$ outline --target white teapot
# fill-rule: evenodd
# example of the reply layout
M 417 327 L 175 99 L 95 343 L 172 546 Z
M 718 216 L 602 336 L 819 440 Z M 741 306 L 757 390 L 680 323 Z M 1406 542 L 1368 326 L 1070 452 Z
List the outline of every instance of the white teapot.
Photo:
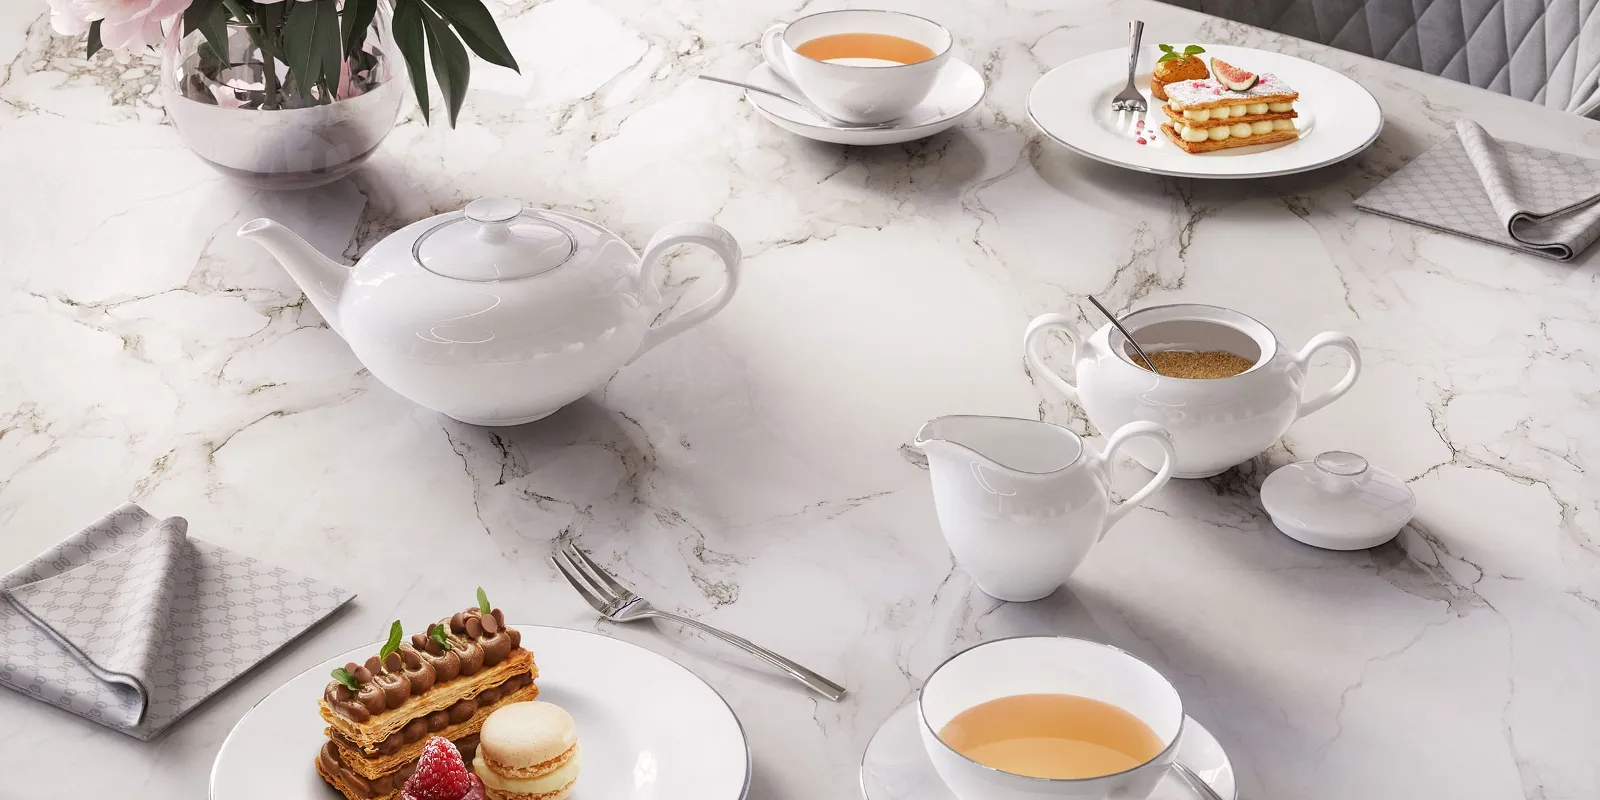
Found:
M 375 377 L 411 401 L 467 423 L 492 426 L 520 424 L 540 419 L 603 384 L 620 368 L 667 339 L 711 317 L 728 303 L 738 284 L 739 245 L 725 229 L 711 223 L 679 222 L 658 231 L 641 256 L 611 231 L 575 216 L 525 207 L 513 199 L 479 199 L 463 209 L 413 223 L 380 241 L 351 268 L 330 260 L 283 226 L 264 218 L 245 223 L 238 235 L 259 242 L 283 264 L 317 309 Z M 722 259 L 726 282 L 711 298 L 663 323 L 651 324 L 661 311 L 656 269 L 668 250 L 685 243 L 705 245 Z
M 1348 335 L 1331 332 L 1319 333 L 1297 352 L 1286 350 L 1267 326 L 1237 311 L 1209 305 L 1185 304 L 1144 308 L 1119 319 L 1147 353 L 1172 350 L 1229 352 L 1253 361 L 1253 367 L 1235 376 L 1216 379 L 1187 379 L 1157 375 L 1134 363 L 1137 358 L 1123 335 L 1108 323 L 1086 338 L 1074 338 L 1073 379 L 1063 378 L 1043 362 L 1039 346 L 1051 329 L 1073 334 L 1073 320 L 1061 314 L 1044 314 L 1032 320 L 1024 335 L 1024 352 L 1030 369 L 1084 409 L 1090 421 L 1102 431 L 1115 430 L 1134 421 L 1151 421 L 1169 430 L 1177 451 L 1173 477 L 1198 478 L 1213 476 L 1266 450 L 1297 420 L 1320 409 L 1344 395 L 1355 383 L 1361 368 L 1360 352 Z M 1328 390 L 1311 399 L 1301 397 L 1307 368 L 1314 353 L 1328 346 L 1346 352 L 1351 362 L 1346 374 Z M 1128 452 L 1152 472 L 1162 466 L 1162 453 L 1141 442 L 1133 442 Z

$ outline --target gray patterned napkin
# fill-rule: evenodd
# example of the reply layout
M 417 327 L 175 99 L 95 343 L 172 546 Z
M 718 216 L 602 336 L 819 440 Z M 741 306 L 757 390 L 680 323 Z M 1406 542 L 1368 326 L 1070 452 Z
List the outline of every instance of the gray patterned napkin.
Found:
M 1357 208 L 1557 260 L 1570 260 L 1600 236 L 1600 160 L 1495 139 L 1473 121 L 1459 120 L 1454 135 L 1443 140 L 1356 201 Z
M 0 684 L 141 739 L 152 738 L 195 706 L 353 598 L 353 594 L 187 537 L 187 522 L 181 518 L 156 519 L 135 504 L 126 504 L 0 580 Z

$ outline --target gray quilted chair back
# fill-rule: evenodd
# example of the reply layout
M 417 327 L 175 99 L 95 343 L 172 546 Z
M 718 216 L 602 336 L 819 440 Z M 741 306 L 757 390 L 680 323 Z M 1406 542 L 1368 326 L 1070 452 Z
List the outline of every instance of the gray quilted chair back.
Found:
M 1600 0 L 1166 0 L 1173 4 L 1332 46 L 1586 116 L 1600 117 Z

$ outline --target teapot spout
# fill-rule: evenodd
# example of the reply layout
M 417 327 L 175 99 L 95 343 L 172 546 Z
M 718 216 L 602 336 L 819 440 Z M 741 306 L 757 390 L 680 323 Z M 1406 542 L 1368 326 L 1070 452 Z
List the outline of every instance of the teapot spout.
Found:
M 284 267 L 323 317 L 336 332 L 341 331 L 337 309 L 339 296 L 351 269 L 326 257 L 306 241 L 283 226 L 269 219 L 262 218 L 248 222 L 239 229 L 237 236 L 255 241 L 271 253 Z

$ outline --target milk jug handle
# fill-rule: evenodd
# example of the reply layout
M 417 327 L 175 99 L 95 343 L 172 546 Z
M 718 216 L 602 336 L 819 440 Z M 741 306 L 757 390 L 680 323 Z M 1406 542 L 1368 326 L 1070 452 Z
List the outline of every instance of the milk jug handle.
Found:
M 1318 396 L 1301 402 L 1296 419 L 1304 418 L 1346 394 L 1353 386 L 1360 374 L 1362 364 L 1359 348 L 1351 337 L 1342 333 L 1325 332 L 1315 336 L 1293 357 L 1303 373 L 1308 372 L 1311 358 L 1319 350 L 1330 347 L 1344 351 L 1350 359 L 1350 364 L 1346 373 L 1336 384 Z
M 1174 446 L 1170 434 L 1158 424 L 1148 421 L 1136 421 L 1124 425 L 1110 436 L 1103 451 L 1097 456 L 1093 456 L 1092 464 L 1100 473 L 1109 495 L 1110 487 L 1110 465 L 1114 463 L 1114 457 L 1124 444 L 1134 439 L 1147 438 L 1164 452 L 1160 469 L 1151 480 L 1121 503 L 1110 507 L 1098 537 L 1103 540 L 1108 530 L 1141 503 L 1150 495 L 1164 486 L 1170 480 L 1175 456 Z
M 1044 363 L 1041 347 L 1046 337 L 1051 331 L 1059 331 L 1066 335 L 1073 346 L 1073 364 L 1077 361 L 1078 345 L 1073 336 L 1073 319 L 1058 313 L 1048 313 L 1036 317 L 1026 328 L 1023 344 L 1026 364 L 1033 375 L 1041 377 L 1069 400 L 1075 403 L 1079 402 L 1077 387 Z M 1076 381 L 1075 365 L 1072 377 Z
M 646 297 L 657 296 L 656 283 L 660 266 L 668 251 L 685 244 L 696 244 L 712 250 L 720 259 L 725 272 L 724 284 L 713 295 L 696 306 L 666 321 L 658 321 L 648 329 L 629 363 L 668 339 L 710 318 L 728 304 L 739 285 L 741 249 L 731 234 L 720 226 L 704 222 L 675 222 L 661 229 L 650 241 L 641 257 L 640 274 L 640 291 Z

